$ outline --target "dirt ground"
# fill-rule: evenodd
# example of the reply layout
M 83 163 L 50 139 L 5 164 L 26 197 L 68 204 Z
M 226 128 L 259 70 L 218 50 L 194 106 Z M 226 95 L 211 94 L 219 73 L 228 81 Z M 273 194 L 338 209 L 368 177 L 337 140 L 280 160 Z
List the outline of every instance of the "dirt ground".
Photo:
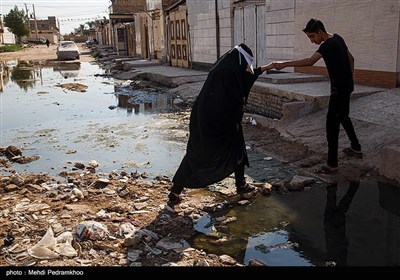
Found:
M 96 173 L 96 163 L 91 166 L 75 166 L 74 170 L 62 172 L 63 180 L 43 175 L 13 174 L 9 176 L 0 176 L 0 229 L 1 250 L 0 266 L 240 266 L 244 266 L 229 255 L 216 256 L 187 246 L 187 241 L 195 234 L 193 223 L 203 215 L 217 210 L 221 206 L 214 201 L 215 195 L 209 194 L 195 195 L 199 191 L 185 190 L 183 194 L 183 202 L 173 209 L 166 205 L 168 191 L 171 185 L 170 179 L 162 175 L 150 180 L 145 173 L 141 174 L 123 172 L 102 174 Z M 311 174 L 313 166 L 323 161 L 325 155 L 309 151 L 307 147 L 284 138 L 274 129 L 260 125 L 262 117 L 257 117 L 257 126 L 244 120 L 244 131 L 247 144 L 253 149 L 273 156 Z M 0 53 L 0 60 L 18 59 L 51 61 L 56 59 L 55 46 L 37 45 L 15 53 Z M 3 147 L 0 151 L 0 166 L 12 169 L 12 165 L 23 156 L 23 151 Z M 338 180 L 344 179 L 348 176 L 357 176 L 353 168 L 356 163 L 349 159 L 345 173 Z M 81 61 L 94 61 L 87 47 L 80 45 L 82 49 Z M 181 114 L 181 121 L 187 125 L 188 121 L 188 111 Z M 369 170 L 361 170 L 358 175 L 363 177 Z M 221 221 L 221 226 L 226 226 L 230 220 Z M 328 176 L 322 180 L 330 180 Z
M 0 241 L 0 266 L 183 266 L 244 266 L 228 255 L 217 256 L 188 246 L 189 239 L 195 234 L 193 223 L 198 219 L 208 213 L 219 209 L 212 194 L 195 195 L 197 191 L 185 190 L 182 196 L 183 202 L 172 209 L 166 205 L 167 195 L 171 186 L 170 179 L 161 175 L 151 180 L 146 173 L 141 174 L 121 172 L 100 173 L 96 172 L 96 162 L 89 166 L 77 163 L 72 170 L 61 172 L 57 178 L 41 174 L 19 174 L 13 170 L 13 165 L 36 160 L 24 156 L 23 151 L 14 146 L 0 147 L 0 167 L 8 170 L 10 175 L 0 176 Z M 37 45 L 14 53 L 0 53 L 0 60 L 33 60 L 49 64 L 56 59 L 55 50 L 56 46 Z M 81 45 L 82 53 L 80 61 L 94 61 L 89 49 Z M 177 115 L 183 123 L 188 124 L 188 111 Z M 221 225 L 229 223 L 225 220 Z

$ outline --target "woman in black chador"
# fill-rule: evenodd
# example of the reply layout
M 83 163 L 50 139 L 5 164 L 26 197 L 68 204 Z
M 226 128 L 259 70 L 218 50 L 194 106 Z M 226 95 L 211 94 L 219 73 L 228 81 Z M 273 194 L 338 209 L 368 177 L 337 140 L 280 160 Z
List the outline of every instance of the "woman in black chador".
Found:
M 168 205 L 174 205 L 180 202 L 179 196 L 184 188 L 201 188 L 220 181 L 234 173 L 237 190 L 238 194 L 250 193 L 255 189 L 246 183 L 244 173 L 245 165 L 249 166 L 241 123 L 248 96 L 251 88 L 259 75 L 265 71 L 273 68 L 272 63 L 253 69 L 253 54 L 249 47 L 242 43 L 229 51 L 216 61 L 207 78 L 192 108 L 189 127 L 189 138 L 186 153 L 173 179 L 173 185 L 169 197 Z

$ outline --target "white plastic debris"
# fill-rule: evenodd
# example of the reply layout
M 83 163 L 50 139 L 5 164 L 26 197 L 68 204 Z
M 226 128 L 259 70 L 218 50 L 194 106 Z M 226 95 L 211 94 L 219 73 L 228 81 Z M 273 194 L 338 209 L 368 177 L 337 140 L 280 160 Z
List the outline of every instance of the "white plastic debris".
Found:
M 33 257 L 39 259 L 51 259 L 58 258 L 60 255 L 52 250 L 56 244 L 57 242 L 52 229 L 53 228 L 49 227 L 46 233 L 38 243 L 28 250 L 28 254 Z
M 251 117 L 249 119 L 250 124 L 254 126 L 255 125 L 257 125 L 257 123 L 255 119 Z
M 77 257 L 77 251 L 72 247 L 73 236 L 71 232 L 65 232 L 56 238 L 55 239 L 53 231 L 50 226 L 46 233 L 39 242 L 28 250 L 28 254 L 33 257 L 39 259 L 53 259 L 61 257 L 59 256 L 73 257 Z
M 75 187 L 75 188 L 72 189 L 72 193 L 75 197 L 79 199 L 83 199 L 84 197 L 84 195 L 82 191 Z
M 93 240 L 103 240 L 110 235 L 109 234 L 107 227 L 103 224 L 95 221 L 83 221 L 77 225 L 76 230 L 77 237 L 81 240 L 84 240 L 88 239 Z
M 88 166 L 92 168 L 97 168 L 99 166 L 98 162 L 94 160 L 90 160 L 88 163 Z

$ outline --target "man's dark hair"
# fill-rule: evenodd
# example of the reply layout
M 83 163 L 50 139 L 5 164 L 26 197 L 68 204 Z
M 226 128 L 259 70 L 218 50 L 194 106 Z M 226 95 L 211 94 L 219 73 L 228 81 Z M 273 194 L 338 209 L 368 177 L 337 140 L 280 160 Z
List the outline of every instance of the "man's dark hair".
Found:
M 303 30 L 303 32 L 308 33 L 318 33 L 319 30 L 326 32 L 324 25 L 321 21 L 315 18 L 313 18 L 309 20 L 306 26 Z

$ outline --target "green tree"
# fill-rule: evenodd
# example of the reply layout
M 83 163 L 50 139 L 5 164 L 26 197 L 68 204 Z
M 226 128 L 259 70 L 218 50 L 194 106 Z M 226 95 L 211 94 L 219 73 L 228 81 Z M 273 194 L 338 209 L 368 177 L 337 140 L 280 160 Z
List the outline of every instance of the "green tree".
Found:
M 89 21 L 85 23 L 85 24 L 89 26 L 89 29 L 93 28 L 95 25 L 95 21 Z
M 79 27 L 79 29 L 82 35 L 84 34 L 85 26 L 85 24 L 80 24 Z
M 11 32 L 17 36 L 19 42 L 21 41 L 21 37 L 29 34 L 29 22 L 27 17 L 23 9 L 19 10 L 17 6 L 15 6 L 14 9 L 10 10 L 10 12 L 4 16 L 4 24 L 9 30 Z

